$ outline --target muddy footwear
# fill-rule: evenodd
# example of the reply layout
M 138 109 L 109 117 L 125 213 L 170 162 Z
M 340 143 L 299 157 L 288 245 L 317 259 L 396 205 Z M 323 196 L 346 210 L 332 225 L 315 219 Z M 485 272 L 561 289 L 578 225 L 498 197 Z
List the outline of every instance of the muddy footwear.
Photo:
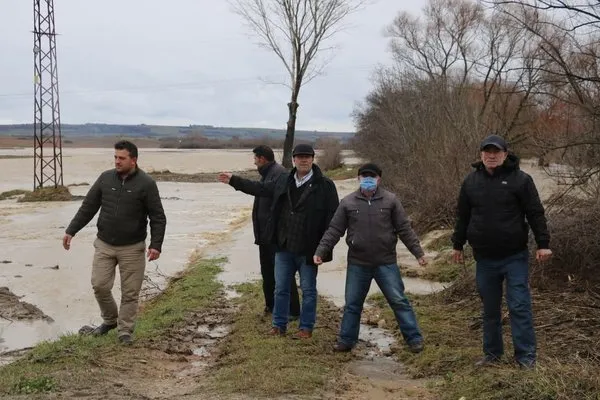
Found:
M 483 358 L 475 363 L 475 367 L 487 367 L 497 365 L 501 363 L 500 358 L 492 355 L 485 355 Z
M 94 336 L 101 336 L 105 335 L 117 327 L 117 324 L 112 324 L 110 325 L 103 323 L 102 324 L 94 329 L 91 333 Z
M 348 352 L 352 350 L 352 346 L 339 342 L 337 342 L 337 343 L 333 345 L 333 348 L 334 352 Z
M 292 338 L 297 340 L 308 339 L 312 338 L 312 332 L 305 329 L 300 329 Z
M 79 329 L 78 333 L 81 335 L 91 335 L 95 328 L 92 326 L 89 325 L 85 325 Z
M 124 345 L 132 345 L 133 343 L 133 341 L 131 335 L 127 334 L 122 334 L 124 335 L 119 336 L 119 342 Z
M 527 358 L 519 360 L 517 360 L 517 361 L 519 368 L 523 369 L 530 370 L 534 369 L 535 367 L 536 362 L 535 359 Z
M 285 336 L 285 331 L 284 331 L 277 327 L 272 327 L 268 333 L 268 335 L 273 336 Z
M 424 347 L 424 345 L 422 341 L 418 341 L 408 344 L 407 344 L 409 351 L 413 353 L 419 353 L 423 351 Z

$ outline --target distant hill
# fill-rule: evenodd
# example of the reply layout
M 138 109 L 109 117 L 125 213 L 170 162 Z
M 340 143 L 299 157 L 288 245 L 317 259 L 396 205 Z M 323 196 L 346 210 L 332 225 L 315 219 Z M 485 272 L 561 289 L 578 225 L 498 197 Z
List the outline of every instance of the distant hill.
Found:
M 171 126 L 151 125 L 131 125 L 88 123 L 86 124 L 64 124 L 60 127 L 63 138 L 71 138 L 97 136 L 105 136 L 109 137 L 120 136 L 147 138 L 171 138 L 199 135 L 212 139 L 229 139 L 233 138 L 244 139 L 256 139 L 268 137 L 274 139 L 284 138 L 285 130 L 280 129 L 217 127 L 209 125 Z M 335 138 L 343 142 L 355 136 L 353 132 L 296 131 L 297 140 L 313 141 L 320 137 Z M 18 124 L 16 125 L 0 125 L 0 136 L 25 137 L 31 137 L 33 130 L 33 124 Z

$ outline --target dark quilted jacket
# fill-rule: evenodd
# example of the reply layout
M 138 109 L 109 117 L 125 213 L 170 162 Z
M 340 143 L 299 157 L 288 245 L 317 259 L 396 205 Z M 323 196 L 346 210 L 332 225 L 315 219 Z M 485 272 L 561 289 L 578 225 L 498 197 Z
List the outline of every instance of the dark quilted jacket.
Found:
M 473 163 L 475 170 L 466 177 L 462 185 L 458 201 L 457 221 L 452 239 L 454 249 L 461 250 L 468 240 L 476 258 L 484 258 L 503 259 L 527 249 L 529 226 L 531 226 L 538 248 L 548 248 L 550 240 L 544 210 L 532 177 L 520 170 L 518 158 L 511 154 L 500 168 L 492 176 L 487 172 L 482 162 Z
M 66 233 L 73 236 L 90 222 L 100 208 L 100 213 L 97 223 L 98 232 L 97 237 L 108 244 L 117 246 L 133 244 L 145 240 L 147 236 L 148 218 L 150 222 L 151 238 L 149 247 L 161 251 L 166 227 L 166 217 L 164 212 L 156 183 L 152 178 L 139 169 L 122 181 L 116 170 L 112 169 L 102 173 L 90 189 L 77 213 L 67 228 Z

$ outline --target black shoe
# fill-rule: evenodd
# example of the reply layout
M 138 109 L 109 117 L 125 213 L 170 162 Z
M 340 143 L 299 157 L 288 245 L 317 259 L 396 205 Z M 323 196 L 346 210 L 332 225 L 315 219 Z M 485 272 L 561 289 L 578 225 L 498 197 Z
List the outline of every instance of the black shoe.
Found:
M 131 345 L 133 342 L 131 335 L 127 334 L 122 334 L 124 335 L 119 336 L 119 340 L 121 344 L 126 345 Z
M 418 341 L 416 342 L 415 342 L 408 344 L 408 348 L 410 352 L 415 353 L 419 353 L 423 351 L 424 347 L 424 345 L 422 341 Z
M 517 362 L 518 364 L 521 369 L 525 369 L 530 370 L 535 368 L 536 360 L 531 358 L 523 358 L 525 359 L 517 360 Z
M 103 323 L 102 324 L 94 329 L 91 333 L 94 336 L 101 336 L 105 335 L 110 331 L 116 328 L 118 324 L 112 324 L 110 325 Z
M 333 348 L 334 352 L 348 352 L 352 350 L 352 346 L 339 342 L 337 342 L 337 343 L 333 345 Z
M 483 358 L 475 363 L 475 367 L 486 367 L 496 365 L 500 363 L 501 362 L 500 357 L 495 356 L 491 355 L 485 355 Z

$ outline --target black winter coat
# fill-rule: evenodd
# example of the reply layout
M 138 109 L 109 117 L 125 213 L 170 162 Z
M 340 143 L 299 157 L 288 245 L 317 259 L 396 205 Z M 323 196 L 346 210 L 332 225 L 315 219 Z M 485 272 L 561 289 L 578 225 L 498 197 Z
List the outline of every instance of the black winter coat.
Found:
M 543 249 L 548 248 L 550 239 L 543 207 L 532 177 L 519 169 L 519 159 L 510 153 L 504 164 L 491 175 L 487 172 L 482 162 L 473 163 L 475 170 L 466 177 L 462 185 L 458 200 L 457 220 L 452 240 L 454 249 L 462 251 L 464 244 L 468 241 L 473 250 L 476 259 L 486 258 L 497 259 L 505 258 L 527 249 L 529 226 L 531 226 L 538 248 Z
M 335 184 L 328 178 L 324 176 L 317 165 L 313 165 L 313 176 L 309 182 L 310 187 L 306 188 L 309 192 L 306 198 L 305 203 L 307 219 L 304 224 L 305 251 L 301 254 L 306 257 L 307 264 L 314 265 L 313 258 L 322 236 L 327 229 L 332 218 L 339 204 L 339 198 Z M 284 201 L 288 201 L 288 191 L 291 185 L 295 185 L 294 177 L 296 168 L 290 172 L 281 174 L 278 180 L 269 183 L 253 181 L 236 176 L 232 176 L 229 184 L 235 189 L 254 196 L 267 197 L 272 197 L 271 213 L 264 231 L 264 237 L 269 243 L 276 244 L 277 225 L 281 215 Z M 332 260 L 332 254 L 328 254 L 322 259 L 326 262 Z
M 255 244 L 262 245 L 270 244 L 270 239 L 266 236 L 268 220 L 271 214 L 272 197 L 264 197 L 256 196 L 253 204 L 252 217 L 254 232 Z M 276 162 L 272 162 L 259 169 L 259 171 L 261 178 L 260 182 L 264 183 L 275 182 L 283 174 L 287 173 L 286 169 Z

